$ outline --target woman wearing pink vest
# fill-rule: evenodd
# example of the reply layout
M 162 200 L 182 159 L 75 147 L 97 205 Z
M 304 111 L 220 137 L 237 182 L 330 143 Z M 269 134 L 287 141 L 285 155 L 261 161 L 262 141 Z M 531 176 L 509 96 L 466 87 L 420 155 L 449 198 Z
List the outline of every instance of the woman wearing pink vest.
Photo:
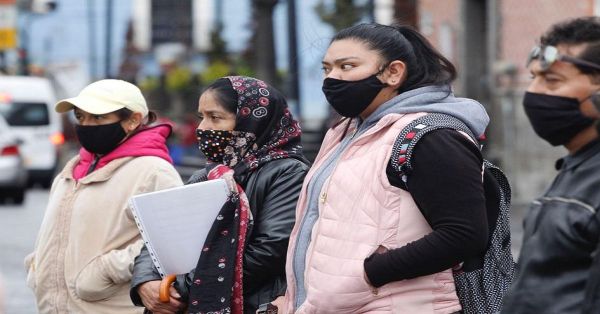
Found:
M 483 159 L 479 150 L 468 137 L 452 129 L 433 130 L 419 140 L 412 157 L 412 171 L 406 179 L 407 190 L 400 188 L 402 179 L 391 167 L 392 147 L 401 130 L 413 120 L 428 113 L 443 113 L 459 119 L 477 136 L 483 135 L 489 119 L 482 105 L 474 100 L 454 97 L 449 84 L 457 77 L 454 66 L 430 45 L 424 37 L 410 27 L 361 24 L 343 30 L 335 35 L 322 61 L 324 73 L 323 90 L 328 102 L 344 118 L 328 131 L 316 160 L 305 180 L 297 208 L 296 224 L 292 232 L 288 251 L 286 269 L 288 286 L 286 296 L 273 301 L 281 313 L 452 313 L 461 311 L 451 270 L 456 265 L 485 251 L 488 240 L 488 226 L 482 174 Z

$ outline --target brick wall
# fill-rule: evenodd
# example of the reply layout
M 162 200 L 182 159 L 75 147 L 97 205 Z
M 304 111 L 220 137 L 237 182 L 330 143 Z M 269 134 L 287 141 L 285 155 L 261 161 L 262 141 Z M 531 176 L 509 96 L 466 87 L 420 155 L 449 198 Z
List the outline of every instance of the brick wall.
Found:
M 593 0 L 572 0 L 568 1 L 562 0 L 501 0 L 499 4 L 501 17 L 501 24 L 499 29 L 501 37 L 501 48 L 499 57 L 503 60 L 509 61 L 518 66 L 521 86 L 526 86 L 529 81 L 529 74 L 525 68 L 526 57 L 531 49 L 538 41 L 540 35 L 548 29 L 554 23 L 575 17 L 593 14 Z
M 450 58 L 453 63 L 457 64 L 459 53 L 458 40 L 458 36 L 463 27 L 460 21 L 460 0 L 419 0 L 417 12 L 419 17 L 419 21 L 418 25 L 420 30 L 431 42 L 435 46 L 442 51 L 446 56 Z M 443 39 L 441 35 L 444 27 L 451 30 L 452 46 L 450 52 L 443 47 Z

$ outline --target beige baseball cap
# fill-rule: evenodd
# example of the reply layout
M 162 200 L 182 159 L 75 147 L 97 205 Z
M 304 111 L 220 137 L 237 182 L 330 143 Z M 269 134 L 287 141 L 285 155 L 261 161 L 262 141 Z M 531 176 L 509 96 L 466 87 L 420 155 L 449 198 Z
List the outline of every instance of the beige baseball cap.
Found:
M 145 118 L 148 113 L 148 108 L 144 97 L 138 87 L 126 81 L 113 79 L 104 79 L 92 83 L 87 86 L 75 97 L 62 100 L 55 105 L 55 110 L 60 113 L 63 113 L 71 110 L 75 107 L 92 114 L 106 114 L 124 108 L 126 108 L 134 112 L 141 112 Z

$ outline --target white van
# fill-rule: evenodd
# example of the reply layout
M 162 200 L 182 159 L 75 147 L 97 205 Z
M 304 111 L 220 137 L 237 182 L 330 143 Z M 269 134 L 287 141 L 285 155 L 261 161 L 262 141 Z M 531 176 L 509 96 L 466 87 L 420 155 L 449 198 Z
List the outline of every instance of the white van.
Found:
M 31 182 L 38 182 L 45 187 L 50 187 L 58 166 L 60 146 L 64 143 L 61 118 L 53 109 L 56 99 L 53 87 L 47 78 L 19 76 L 0 76 L 0 112 L 22 142 L 21 150 Z

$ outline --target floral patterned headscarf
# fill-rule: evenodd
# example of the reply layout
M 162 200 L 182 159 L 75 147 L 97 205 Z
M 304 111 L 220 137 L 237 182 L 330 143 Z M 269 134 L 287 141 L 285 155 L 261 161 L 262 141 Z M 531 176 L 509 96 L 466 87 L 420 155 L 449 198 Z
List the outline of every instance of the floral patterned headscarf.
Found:
M 225 150 L 225 155 L 223 159 L 223 164 L 233 169 L 237 176 L 244 175 L 258 168 L 269 161 L 285 158 L 294 158 L 307 162 L 302 152 L 301 137 L 301 129 L 298 122 L 293 118 L 287 106 L 285 99 L 281 93 L 261 80 L 249 77 L 239 76 L 231 76 L 226 78 L 231 82 L 233 89 L 238 94 L 237 103 L 236 125 L 233 132 L 233 136 Z

